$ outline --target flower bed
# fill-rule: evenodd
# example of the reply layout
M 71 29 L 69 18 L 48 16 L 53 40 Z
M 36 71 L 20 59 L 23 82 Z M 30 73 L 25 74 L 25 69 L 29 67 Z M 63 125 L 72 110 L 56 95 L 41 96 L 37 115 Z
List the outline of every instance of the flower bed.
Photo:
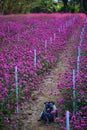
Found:
M 82 23 L 84 20 L 84 15 L 82 14 L 73 15 L 69 14 L 65 14 L 61 16 L 57 14 L 50 14 L 52 15 L 44 14 L 39 14 L 39 15 L 32 16 L 34 15 L 27 16 L 29 15 L 25 15 L 13 16 L 15 15 L 9 16 L 0 16 L 0 29 L 1 27 L 0 38 L 1 38 L 0 43 L 1 48 L 0 49 L 0 83 L 0 127 L 4 123 L 8 125 L 12 123 L 13 124 L 15 124 L 14 120 L 10 120 L 12 119 L 12 114 L 16 114 L 15 112 L 16 106 L 17 108 L 17 103 L 22 103 L 25 99 L 29 100 L 30 97 L 33 90 L 38 90 L 38 85 L 40 81 L 44 79 L 44 75 L 55 65 L 58 59 L 57 59 L 59 55 L 64 49 L 64 47 L 70 42 L 66 42 L 69 40 L 78 24 L 82 27 Z M 14 69 L 16 65 L 18 68 L 18 79 L 19 93 L 19 97 L 18 102 L 16 101 L 15 86 L 16 86 L 15 81 L 15 71 Z M 37 56 L 36 65 L 36 69 L 34 66 L 34 49 L 36 49 L 36 58 Z M 47 46 L 45 46 L 45 40 L 47 40 Z M 81 17 L 82 19 L 80 23 L 80 21 Z M 78 46 L 76 45 L 75 49 Z
M 63 73 L 59 73 L 61 74 L 59 75 L 63 77 L 63 81 L 59 83 L 57 89 L 61 92 L 62 96 L 58 101 L 59 111 L 59 118 L 57 120 L 60 125 L 60 129 L 63 130 L 67 129 L 66 128 L 65 124 L 66 120 L 65 114 L 68 109 L 70 113 L 70 129 L 73 130 L 86 130 L 87 128 L 87 84 L 86 86 L 87 76 L 86 72 L 87 66 L 86 64 L 87 60 L 87 45 L 86 41 L 87 37 L 87 24 L 86 22 L 84 23 L 85 27 L 84 32 L 80 48 L 81 48 L 80 61 L 80 67 L 79 74 L 76 73 L 78 72 L 75 72 L 75 97 L 73 97 L 73 76 L 72 69 L 74 69 L 76 70 L 77 58 L 77 57 L 76 53 L 73 53 L 72 58 L 68 60 L 67 64 L 70 69 L 67 69 L 69 70 Z M 78 34 L 76 35 L 75 33 L 76 37 L 76 38 L 73 45 L 72 44 L 72 49 L 74 49 L 74 52 L 77 51 L 78 47 L 78 41 L 77 39 L 79 35 Z M 75 105 L 73 104 L 74 102 L 75 104 Z M 80 44 L 80 41 L 79 42 Z

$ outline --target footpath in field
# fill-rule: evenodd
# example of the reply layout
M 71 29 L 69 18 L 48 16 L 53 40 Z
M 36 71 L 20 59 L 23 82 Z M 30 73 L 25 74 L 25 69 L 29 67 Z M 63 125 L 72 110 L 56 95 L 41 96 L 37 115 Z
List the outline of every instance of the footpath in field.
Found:
M 60 77 L 59 74 L 61 72 L 65 72 L 68 68 L 68 62 L 71 58 L 71 57 L 76 50 L 73 50 L 72 48 L 73 44 L 72 44 L 74 40 L 73 36 L 72 35 L 72 39 L 70 43 L 68 44 L 67 45 L 64 50 L 60 55 L 59 60 L 57 64 L 53 70 L 51 71 L 49 75 L 45 77 L 44 81 L 40 84 L 40 88 L 38 92 L 37 91 L 33 92 L 35 93 L 33 94 L 31 99 L 32 99 L 29 103 L 28 105 L 26 102 L 24 108 L 23 106 L 23 111 L 25 111 L 25 115 L 29 115 L 29 119 L 27 121 L 26 119 L 22 120 L 22 124 L 20 124 L 21 128 L 21 130 L 60 130 L 60 129 L 57 123 L 55 122 L 48 125 L 50 126 L 46 126 L 43 122 L 44 121 L 39 122 L 37 121 L 39 118 L 40 114 L 43 109 L 44 102 L 47 101 L 55 101 L 56 105 L 58 105 L 57 103 L 57 99 L 60 98 L 61 94 L 59 93 L 57 89 L 57 85 L 60 80 L 63 80 L 63 77 Z M 56 91 L 58 95 L 56 96 L 55 97 L 56 93 Z M 54 94 L 50 93 L 53 92 Z

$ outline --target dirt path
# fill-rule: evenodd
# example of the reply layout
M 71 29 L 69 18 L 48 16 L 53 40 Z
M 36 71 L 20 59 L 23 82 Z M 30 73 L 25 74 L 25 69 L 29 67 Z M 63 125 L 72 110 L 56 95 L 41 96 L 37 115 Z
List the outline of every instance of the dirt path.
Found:
M 60 77 L 59 74 L 61 72 L 63 72 L 67 70 L 68 69 L 68 65 L 67 63 L 71 56 L 72 56 L 73 52 L 72 47 L 72 43 L 70 43 L 65 47 L 64 51 L 60 55 L 59 61 L 56 66 L 44 80 L 41 84 L 40 86 L 41 86 L 38 92 L 36 90 L 32 96 L 32 102 L 31 100 L 29 104 L 26 103 L 23 107 L 23 111 L 25 111 L 25 115 L 29 115 L 29 119 L 25 119 L 21 121 L 24 121 L 21 123 L 24 123 L 19 125 L 24 126 L 19 130 L 60 130 L 60 128 L 58 128 L 58 124 L 57 123 L 53 123 L 48 126 L 46 126 L 43 122 L 39 122 L 37 121 L 39 118 L 40 114 L 43 109 L 43 105 L 45 101 L 53 101 L 57 102 L 57 100 L 61 95 L 58 91 L 57 94 L 59 95 L 55 96 L 57 90 L 56 87 L 59 81 L 63 79 L 63 77 Z M 54 94 L 53 96 L 51 92 L 51 90 Z M 74 40 L 72 36 L 72 41 Z
M 41 87 L 39 92 L 34 92 L 34 94 L 32 96 L 33 101 L 30 101 L 33 103 L 28 105 L 29 106 L 25 105 L 24 110 L 26 111 L 25 113 L 29 115 L 30 115 L 30 119 L 28 120 L 24 120 L 24 126 L 25 128 L 20 129 L 23 130 L 21 129 L 26 130 L 49 130 L 53 129 L 51 130 L 56 130 L 56 128 L 58 128 L 57 124 L 53 123 L 51 124 L 47 127 L 43 122 L 40 122 L 36 121 L 39 119 L 40 114 L 43 109 L 44 102 L 47 101 L 55 101 L 55 103 L 60 95 L 59 93 L 58 97 L 54 95 L 52 95 L 51 91 L 55 93 L 53 94 L 56 94 L 56 87 L 58 83 L 58 72 L 64 71 L 65 69 L 64 65 L 65 63 L 64 64 L 61 62 L 59 62 L 55 68 L 55 69 L 51 71 L 50 75 L 46 76 L 45 80 L 44 80 L 42 84 L 41 82 Z

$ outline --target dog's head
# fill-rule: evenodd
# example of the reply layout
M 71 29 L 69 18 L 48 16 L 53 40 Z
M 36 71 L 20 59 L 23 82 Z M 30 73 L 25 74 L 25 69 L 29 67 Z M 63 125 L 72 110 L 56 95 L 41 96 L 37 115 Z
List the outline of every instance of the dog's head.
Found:
M 45 111 L 49 113 L 53 110 L 53 105 L 56 104 L 52 101 L 48 102 L 43 103 L 45 104 Z

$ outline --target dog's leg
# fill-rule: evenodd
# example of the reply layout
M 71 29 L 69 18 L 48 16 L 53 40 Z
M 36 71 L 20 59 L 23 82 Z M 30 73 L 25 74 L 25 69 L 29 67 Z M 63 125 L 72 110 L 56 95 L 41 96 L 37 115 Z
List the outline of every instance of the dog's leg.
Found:
M 46 110 L 45 105 L 47 102 L 44 103 L 44 108 L 40 115 L 40 119 L 37 121 L 41 121 L 44 117 L 45 112 Z
M 43 117 L 43 112 L 41 112 L 40 117 L 38 120 L 39 121 L 41 121 Z
M 48 123 L 49 125 L 49 120 L 46 114 L 45 116 L 47 125 Z

